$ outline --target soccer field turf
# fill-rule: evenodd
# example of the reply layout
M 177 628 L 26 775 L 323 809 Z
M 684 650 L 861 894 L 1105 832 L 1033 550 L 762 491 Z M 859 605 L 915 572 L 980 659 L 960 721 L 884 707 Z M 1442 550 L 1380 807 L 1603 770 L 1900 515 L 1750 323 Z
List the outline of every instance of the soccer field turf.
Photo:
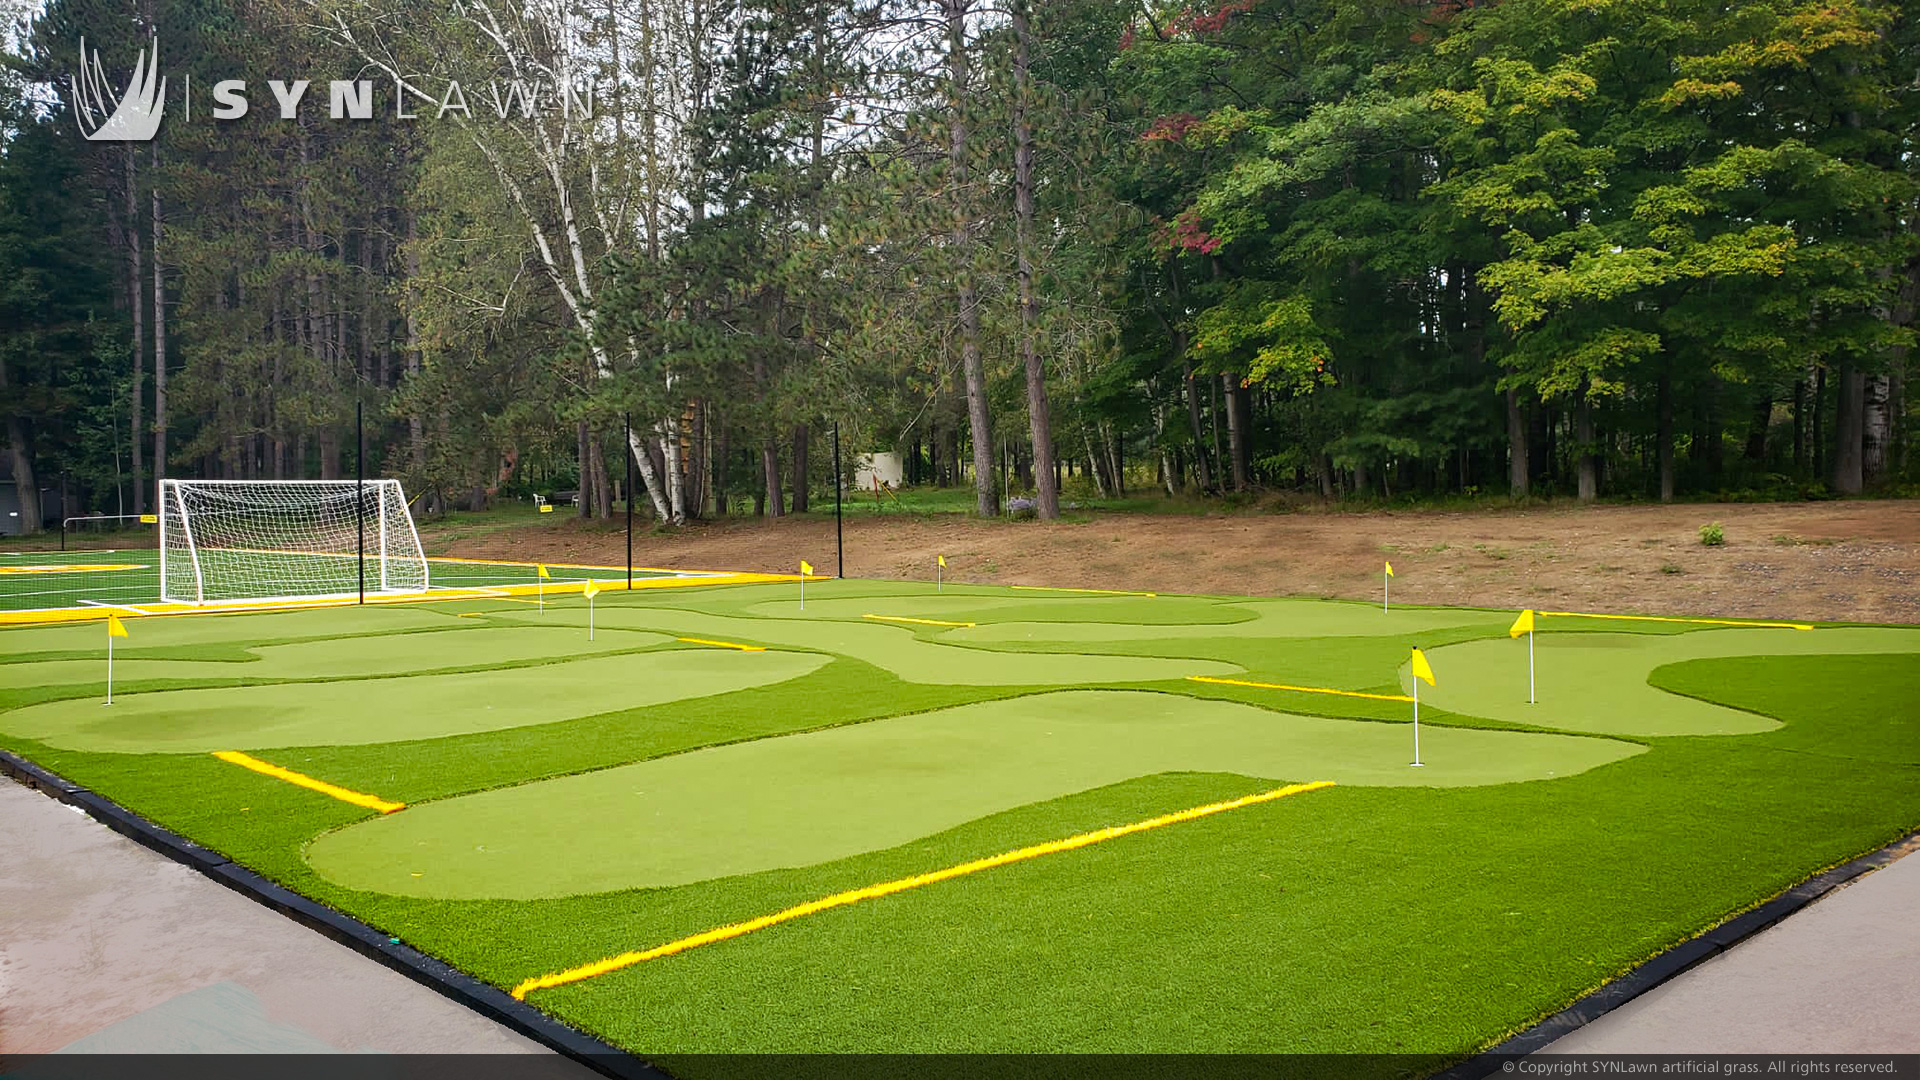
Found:
M 913 1051 L 1399 1053 L 1462 1057 L 1530 1024 L 1657 952 L 1806 877 L 1920 826 L 1920 628 L 1773 628 L 1544 617 L 1537 643 L 1539 704 L 1527 704 L 1527 642 L 1508 639 L 1513 613 L 1341 603 L 815 580 L 802 608 L 793 582 L 601 593 L 590 643 L 581 595 L 480 600 L 260 614 L 131 618 L 116 651 L 114 706 L 102 706 L 105 637 L 99 622 L 0 630 L 0 743 L 274 879 L 506 989 L 568 971 L 564 984 L 524 989 L 528 1002 L 686 1075 L 729 1074 L 713 1053 Z M 406 808 L 384 814 L 215 756 L 225 750 Z M 582 967 L 784 911 L 779 923 L 586 975 Z M 1420 768 L 1411 767 L 1409 647 L 1423 648 L 1438 681 L 1421 689 Z M 1201 807 L 1208 811 L 1094 842 L 1084 834 Z M 1313 780 L 1334 785 L 1241 804 L 1230 801 Z M 903 880 L 879 892 L 793 913 L 794 906 Z M 988 856 L 1027 850 L 1016 861 L 942 875 Z

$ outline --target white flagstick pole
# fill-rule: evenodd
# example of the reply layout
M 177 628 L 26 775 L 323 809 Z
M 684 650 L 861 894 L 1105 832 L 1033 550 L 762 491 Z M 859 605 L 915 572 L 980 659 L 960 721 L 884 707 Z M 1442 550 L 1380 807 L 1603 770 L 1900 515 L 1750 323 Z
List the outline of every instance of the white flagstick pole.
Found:
M 1418 686 L 1421 680 L 1416 676 L 1413 680 L 1413 720 L 1414 760 L 1411 765 L 1417 767 L 1423 766 L 1420 759 L 1419 742 L 1418 711 L 1419 704 L 1418 697 Z
M 110 632 L 108 639 L 107 660 L 107 691 L 105 704 L 109 705 L 113 704 L 112 690 L 113 648 L 113 637 Z
M 1388 596 L 1390 575 L 1383 570 L 1383 613 L 1388 612 Z
M 589 640 L 591 643 L 594 639 L 594 613 L 595 599 L 593 594 L 588 595 L 589 605 Z
M 802 573 L 800 584 L 800 602 L 799 607 L 801 611 L 804 611 L 804 598 L 806 575 Z
M 1528 632 L 1529 648 L 1529 703 L 1532 704 L 1536 702 L 1535 687 L 1534 640 L 1534 630 L 1530 627 Z
M 937 561 L 936 563 L 937 583 L 937 592 L 943 592 L 943 565 Z

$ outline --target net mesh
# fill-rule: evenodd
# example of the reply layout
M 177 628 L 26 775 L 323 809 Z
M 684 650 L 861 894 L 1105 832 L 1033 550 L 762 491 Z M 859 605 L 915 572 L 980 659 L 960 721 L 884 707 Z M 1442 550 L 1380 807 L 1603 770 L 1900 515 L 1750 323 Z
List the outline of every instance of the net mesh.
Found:
M 187 603 L 357 595 L 363 582 L 367 594 L 406 594 L 426 591 L 429 574 L 399 481 L 204 481 L 164 480 L 161 487 L 161 599 Z

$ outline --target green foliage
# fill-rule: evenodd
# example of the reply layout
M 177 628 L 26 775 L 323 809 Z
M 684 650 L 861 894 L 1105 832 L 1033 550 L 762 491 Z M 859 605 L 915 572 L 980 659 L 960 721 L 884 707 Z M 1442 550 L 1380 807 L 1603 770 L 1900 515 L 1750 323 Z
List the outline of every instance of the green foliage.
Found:
M 1699 532 L 1700 544 L 1710 547 L 1723 545 L 1725 541 L 1724 531 L 1720 522 L 1713 522 L 1700 527 Z

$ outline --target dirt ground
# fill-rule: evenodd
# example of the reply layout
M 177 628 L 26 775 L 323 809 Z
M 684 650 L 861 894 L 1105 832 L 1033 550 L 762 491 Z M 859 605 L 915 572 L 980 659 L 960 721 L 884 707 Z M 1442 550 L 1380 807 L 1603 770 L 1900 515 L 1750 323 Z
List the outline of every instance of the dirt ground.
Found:
M 1824 503 L 1572 507 L 1478 511 L 1181 515 L 1103 514 L 1075 523 L 980 521 L 953 515 L 849 516 L 845 523 L 846 576 L 931 579 L 935 555 L 946 554 L 953 581 L 1206 593 L 1378 599 L 1383 557 L 1394 562 L 1393 598 L 1409 603 L 1757 618 L 1920 623 L 1920 501 L 1853 501 Z M 672 534 L 635 534 L 634 564 L 664 568 L 793 572 L 804 557 L 825 574 L 835 571 L 834 521 L 811 518 L 698 524 Z M 565 519 L 452 543 L 438 555 L 623 564 L 624 533 Z M 1724 525 L 1725 545 L 1703 547 L 1697 530 L 1712 520 Z

